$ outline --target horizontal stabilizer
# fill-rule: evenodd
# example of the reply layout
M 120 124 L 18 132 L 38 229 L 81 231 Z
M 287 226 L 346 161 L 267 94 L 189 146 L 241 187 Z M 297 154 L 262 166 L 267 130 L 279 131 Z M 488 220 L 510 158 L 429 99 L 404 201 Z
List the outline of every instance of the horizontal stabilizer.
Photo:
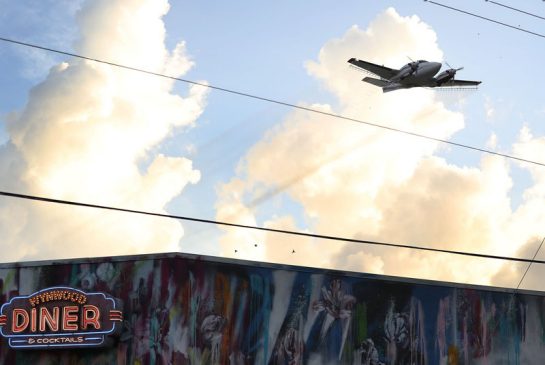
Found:
M 388 81 L 380 79 L 378 79 L 370 77 L 365 77 L 362 81 L 366 82 L 379 87 L 384 87 L 388 85 L 389 83 Z

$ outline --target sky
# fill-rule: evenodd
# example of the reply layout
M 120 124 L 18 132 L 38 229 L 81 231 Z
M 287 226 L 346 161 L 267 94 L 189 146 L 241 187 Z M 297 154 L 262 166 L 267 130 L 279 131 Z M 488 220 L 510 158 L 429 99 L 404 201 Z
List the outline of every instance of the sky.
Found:
M 256 99 L 44 51 L 1 42 L 0 55 L 0 190 L 10 192 L 324 235 L 505 256 L 532 258 L 545 236 L 545 168 Z M 343 5 L 327 0 L 312 2 L 207 2 L 163 0 L 0 1 L 0 36 L 357 119 L 545 163 L 545 104 L 540 95 L 544 38 L 465 15 L 424 1 L 345 1 Z M 77 207 L 62 206 L 3 197 L 0 201 L 1 262 L 167 252 L 182 252 L 463 283 L 517 287 L 527 264 L 342 242 Z M 456 77 L 483 82 L 477 90 L 404 90 L 383 94 L 380 89 L 360 81 L 363 75 L 347 66 L 351 56 L 399 69 L 411 59 L 425 59 L 463 68 Z M 442 0 L 445 4 L 538 33 L 544 21 L 486 2 Z M 520 288 L 544 291 L 542 264 L 533 264 Z M 502 3 L 544 16 L 542 1 L 506 1 Z M 545 248 L 536 257 L 545 260 Z

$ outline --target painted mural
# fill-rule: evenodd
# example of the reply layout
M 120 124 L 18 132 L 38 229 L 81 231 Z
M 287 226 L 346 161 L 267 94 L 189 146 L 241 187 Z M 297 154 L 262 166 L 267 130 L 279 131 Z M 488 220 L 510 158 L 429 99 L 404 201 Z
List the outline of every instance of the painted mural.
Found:
M 122 300 L 124 317 L 120 336 L 113 346 L 100 349 L 44 350 L 16 350 L 9 348 L 6 339 L 0 338 L 0 364 L 166 364 L 290 365 L 307 364 L 386 365 L 521 364 L 545 364 L 545 296 L 395 281 L 333 271 L 231 262 L 180 255 L 160 255 L 99 260 L 77 260 L 33 266 L 0 265 L 0 305 L 14 296 L 25 295 L 47 287 L 68 286 L 83 290 L 104 292 Z

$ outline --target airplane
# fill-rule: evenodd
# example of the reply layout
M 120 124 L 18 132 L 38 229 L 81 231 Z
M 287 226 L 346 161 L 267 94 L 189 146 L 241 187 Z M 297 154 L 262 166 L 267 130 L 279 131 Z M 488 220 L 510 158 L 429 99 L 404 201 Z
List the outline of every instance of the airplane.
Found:
M 383 92 L 388 92 L 401 89 L 406 89 L 416 87 L 428 87 L 432 88 L 451 87 L 476 87 L 482 81 L 458 80 L 454 78 L 457 71 L 463 69 L 463 67 L 456 69 L 450 68 L 436 75 L 443 65 L 439 62 L 431 62 L 423 60 L 413 61 L 405 65 L 400 69 L 394 69 L 354 58 L 352 58 L 347 61 L 357 68 L 362 69 L 380 78 L 366 77 L 361 80 L 363 81 L 382 88 Z

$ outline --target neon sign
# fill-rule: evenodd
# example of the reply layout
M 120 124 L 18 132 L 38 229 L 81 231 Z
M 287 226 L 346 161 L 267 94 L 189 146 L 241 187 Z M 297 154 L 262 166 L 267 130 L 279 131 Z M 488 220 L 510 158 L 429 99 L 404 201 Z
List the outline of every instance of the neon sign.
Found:
M 75 288 L 63 287 L 54 287 L 41 290 L 30 295 L 14 297 L 0 308 L 0 334 L 7 339 L 11 348 L 57 348 L 80 347 L 99 347 L 108 345 L 113 337 L 119 333 L 123 316 L 119 301 L 103 293 L 87 293 Z

